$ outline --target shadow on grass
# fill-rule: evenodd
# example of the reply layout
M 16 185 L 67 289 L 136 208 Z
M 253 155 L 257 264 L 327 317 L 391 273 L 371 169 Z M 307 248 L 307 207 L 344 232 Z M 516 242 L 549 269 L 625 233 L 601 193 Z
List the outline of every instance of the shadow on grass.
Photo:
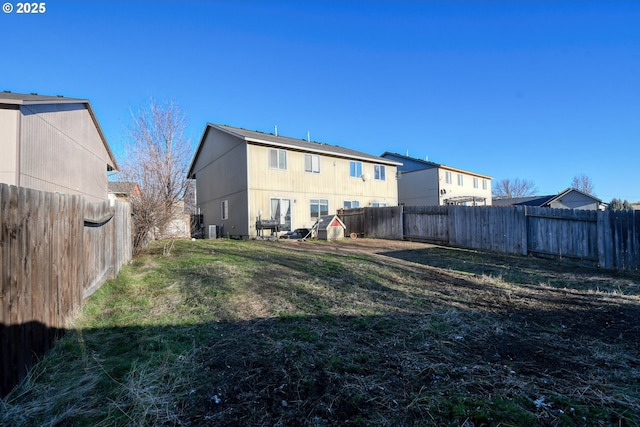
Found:
M 318 426 L 351 425 L 493 425 L 502 424 L 535 425 L 636 425 L 640 423 L 640 332 L 638 299 L 584 292 L 577 284 L 574 288 L 535 287 L 525 278 L 522 286 L 478 281 L 474 275 L 490 274 L 433 264 L 447 261 L 447 253 L 385 252 L 387 259 L 335 254 L 311 254 L 276 245 L 204 243 L 196 246 L 179 246 L 173 258 L 154 258 L 150 268 L 158 277 L 145 281 L 145 290 L 153 293 L 156 302 L 137 320 L 151 322 L 160 300 L 171 313 L 163 324 L 93 327 L 71 330 L 25 384 L 3 401 L 2 425 L 115 425 Z M 110 284 L 113 297 L 131 291 L 126 282 Z M 100 316 L 121 316 L 116 309 L 104 302 Z M 475 260 L 477 265 L 503 265 L 494 261 Z M 45 403 L 46 398 L 59 398 L 58 404 Z M 127 313 L 118 322 L 130 321 Z
M 47 419 L 58 417 L 62 425 L 128 424 L 147 425 L 171 424 L 232 426 L 251 425 L 379 425 L 384 422 L 391 425 L 462 425 L 466 420 L 476 424 L 521 423 L 545 425 L 569 422 L 579 424 L 584 417 L 596 423 L 638 423 L 638 346 L 632 339 L 606 343 L 585 332 L 581 334 L 542 323 L 523 324 L 524 319 L 536 319 L 550 314 L 533 311 L 489 320 L 479 312 L 448 308 L 439 313 L 417 315 L 355 316 L 298 316 L 231 322 L 215 322 L 186 326 L 132 327 L 69 331 L 54 355 L 61 365 L 42 367 L 35 384 L 15 400 L 10 396 L 6 403 L 28 417 L 23 424 L 4 419 L 6 425 L 47 425 Z M 83 396 L 67 392 L 68 401 L 42 405 L 36 401 L 54 392 L 66 391 L 65 384 L 84 384 Z M 24 409 L 30 402 L 42 411 Z M 535 404 L 543 396 L 546 407 Z
M 578 261 L 566 260 L 548 259 L 482 252 L 464 249 L 437 247 L 430 247 L 423 249 L 417 249 L 379 252 L 380 255 L 420 264 L 472 275 L 482 275 L 501 278 L 506 282 L 528 286 L 537 286 L 541 284 L 553 287 L 572 288 L 572 289 L 617 292 L 628 295 L 640 295 L 640 272 L 624 272 L 612 270 L 605 270 Z

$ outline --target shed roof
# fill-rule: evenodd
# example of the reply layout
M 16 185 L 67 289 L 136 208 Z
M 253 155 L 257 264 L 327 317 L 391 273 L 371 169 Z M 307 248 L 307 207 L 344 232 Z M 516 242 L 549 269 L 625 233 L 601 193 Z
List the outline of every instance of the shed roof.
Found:
M 401 165 L 401 163 L 396 161 L 335 145 L 283 136 L 224 125 L 207 123 L 205 130 L 201 138 L 200 143 L 192 162 L 189 171 L 189 177 L 193 177 L 193 167 L 194 167 L 203 144 L 210 129 L 217 129 L 241 139 L 248 143 L 286 148 L 297 150 L 347 158 L 357 160 L 363 160 L 393 166 Z
M 0 104 L 17 105 L 15 106 L 26 105 L 49 104 L 64 104 L 79 103 L 85 105 L 89 113 L 112 163 L 110 166 L 114 170 L 118 170 L 119 167 L 95 114 L 88 99 L 76 98 L 68 98 L 61 95 L 51 96 L 34 93 L 26 94 L 4 91 L 0 93 Z
M 319 217 L 318 222 L 318 228 L 321 229 L 325 229 L 331 226 L 337 221 L 342 228 L 345 229 L 347 228 L 337 215 L 324 215 Z

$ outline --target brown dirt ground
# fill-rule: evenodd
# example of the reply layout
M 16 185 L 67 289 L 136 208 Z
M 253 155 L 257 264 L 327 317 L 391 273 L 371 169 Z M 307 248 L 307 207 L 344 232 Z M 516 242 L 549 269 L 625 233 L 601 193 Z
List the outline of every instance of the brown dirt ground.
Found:
M 606 271 L 577 262 L 495 254 L 441 247 L 422 243 L 358 238 L 326 243 L 283 241 L 297 253 L 371 255 L 385 268 L 397 267 L 418 280 L 417 286 L 428 287 L 434 299 L 423 309 L 394 314 L 378 319 L 334 319 L 330 326 L 323 326 L 323 319 L 301 319 L 291 323 L 291 330 L 315 333 L 313 340 L 290 341 L 283 348 L 279 339 L 264 345 L 264 337 L 274 337 L 274 327 L 282 327 L 265 321 L 224 331 L 229 334 L 242 334 L 247 341 L 246 354 L 236 352 L 233 358 L 213 356 L 229 352 L 233 345 L 219 342 L 200 361 L 206 370 L 227 372 L 218 376 L 220 395 L 235 396 L 217 411 L 210 412 L 207 419 L 226 425 L 350 425 L 444 425 L 444 420 L 454 420 L 452 425 L 500 425 L 499 419 L 484 419 L 450 408 L 462 399 L 491 401 L 492 397 L 516 400 L 530 410 L 539 425 L 582 425 L 588 422 L 624 425 L 624 414 L 640 409 L 638 398 L 627 393 L 640 385 L 640 274 Z M 621 408 L 619 417 L 606 420 L 589 420 L 594 406 Z M 446 328 L 450 323 L 471 332 L 460 338 L 432 330 L 440 315 Z M 535 407 L 531 402 L 542 394 L 557 396 L 554 405 Z M 432 308 L 440 305 L 454 313 L 440 313 Z M 325 353 L 334 354 L 336 360 L 320 358 Z M 340 363 L 351 360 L 353 365 L 345 367 Z M 579 403 L 583 408 L 568 415 Z M 262 418 L 255 414 L 258 409 L 265 412 Z M 356 357 L 368 360 L 360 365 Z M 330 335 L 340 330 L 340 338 Z M 562 407 L 563 398 L 569 403 Z
M 495 313 L 505 313 L 511 318 L 518 315 L 519 307 L 529 310 L 553 313 L 552 322 L 560 322 L 562 327 L 580 334 L 588 334 L 611 339 L 622 339 L 640 344 L 640 308 L 637 297 L 640 293 L 640 273 L 604 270 L 571 260 L 544 259 L 532 257 L 515 256 L 450 248 L 418 242 L 359 238 L 347 239 L 339 244 L 307 246 L 297 242 L 297 251 L 338 253 L 367 254 L 395 264 L 401 264 L 410 270 L 421 270 L 425 281 L 444 286 L 453 292 L 451 285 L 458 285 L 458 292 L 473 293 L 474 305 Z M 541 283 L 522 283 L 523 287 L 507 295 L 493 287 L 481 286 L 468 280 L 467 274 L 500 276 L 509 282 L 510 275 L 519 276 L 518 270 L 534 278 L 538 269 Z M 614 298 L 595 298 L 592 291 L 620 291 Z M 433 266 L 447 269 L 446 272 L 435 270 Z M 514 349 L 517 353 L 528 351 Z M 631 296 L 628 301 L 624 295 Z M 551 286 L 535 286 L 540 284 Z

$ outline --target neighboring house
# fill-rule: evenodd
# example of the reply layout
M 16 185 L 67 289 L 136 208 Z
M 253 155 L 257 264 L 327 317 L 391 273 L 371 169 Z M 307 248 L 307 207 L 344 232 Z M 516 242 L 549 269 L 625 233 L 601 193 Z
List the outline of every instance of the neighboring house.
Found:
M 174 205 L 171 219 L 167 225 L 163 233 L 160 235 L 157 230 L 154 234 L 158 237 L 190 237 L 190 213 L 185 208 L 185 201 L 180 201 Z M 114 182 L 108 183 L 110 201 L 131 202 L 135 197 L 139 197 L 141 194 L 140 186 L 134 182 Z
M 185 208 L 185 202 L 180 200 L 174 207 L 172 218 L 167 225 L 162 236 L 163 237 L 191 237 L 191 215 Z
M 567 189 L 555 195 L 536 196 L 513 198 L 493 198 L 493 206 L 530 206 L 556 208 L 569 209 L 594 210 L 599 210 L 603 202 L 599 199 L 573 188 L 567 188 Z
M 482 206 L 491 204 L 491 177 L 484 175 L 451 167 L 441 164 L 415 158 L 395 153 L 385 152 L 381 157 L 394 161 L 403 163 L 398 168 L 398 195 L 399 203 L 409 206 L 454 205 Z
M 123 202 L 130 202 L 131 196 L 140 196 L 140 189 L 137 183 L 133 182 L 108 182 L 108 196 L 109 200 L 115 200 Z
M 107 201 L 107 172 L 117 170 L 118 166 L 91 106 L 88 100 L 62 97 L 2 92 L 0 96 L 0 176 L 0 182 L 12 185 L 31 188 L 43 191 L 82 195 L 89 201 Z
M 196 180 L 197 206 L 202 214 L 205 227 L 212 225 L 220 227 L 218 235 L 229 236 L 257 236 L 256 220 L 269 220 L 281 225 L 281 231 L 313 226 L 318 217 L 334 213 L 339 209 L 372 206 L 396 206 L 398 202 L 397 192 L 396 169 L 399 162 L 332 145 L 270 134 L 222 125 L 207 124 L 189 170 L 188 177 Z

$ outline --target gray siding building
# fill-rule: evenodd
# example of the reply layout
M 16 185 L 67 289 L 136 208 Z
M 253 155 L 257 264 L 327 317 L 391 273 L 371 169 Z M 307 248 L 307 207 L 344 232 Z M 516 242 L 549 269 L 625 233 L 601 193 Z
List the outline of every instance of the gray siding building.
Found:
M 117 170 L 118 166 L 88 100 L 55 96 L 1 92 L 0 98 L 0 182 L 12 185 L 31 188 L 43 191 L 82 195 L 89 201 L 98 201 L 107 200 L 108 189 L 107 172 Z

